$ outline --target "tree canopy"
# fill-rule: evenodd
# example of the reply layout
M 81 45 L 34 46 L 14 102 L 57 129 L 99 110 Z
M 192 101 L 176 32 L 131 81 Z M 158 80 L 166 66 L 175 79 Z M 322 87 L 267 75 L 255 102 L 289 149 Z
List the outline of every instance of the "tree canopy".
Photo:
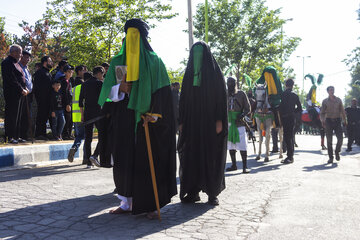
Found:
M 75 65 L 84 64 L 92 67 L 101 63 L 110 61 L 111 57 L 120 50 L 122 39 L 124 35 L 123 28 L 126 20 L 133 18 L 140 18 L 146 21 L 155 20 L 160 21 L 164 19 L 169 19 L 177 15 L 171 12 L 172 6 L 168 3 L 163 3 L 170 1 L 150 0 L 56 0 L 48 1 L 48 7 L 44 19 L 49 20 L 50 30 L 53 34 L 61 36 L 62 41 L 62 45 L 67 47 L 66 57 Z M 151 24 L 152 27 L 156 25 Z
M 299 44 L 301 38 L 293 37 L 287 37 L 282 30 L 286 20 L 280 18 L 280 9 L 270 10 L 265 4 L 265 0 L 235 0 L 231 1 L 223 0 L 214 0 L 209 2 L 208 8 L 209 20 L 209 30 L 208 34 L 209 44 L 213 53 L 222 69 L 225 70 L 231 67 L 233 68 L 233 73 L 239 82 L 244 83 L 243 74 L 246 73 L 254 80 L 258 78 L 265 66 L 271 65 L 278 69 L 278 73 L 281 79 L 286 75 L 291 74 L 291 69 L 282 69 L 283 64 Z M 204 39 L 205 31 L 205 18 L 204 16 L 205 8 L 204 4 L 198 4 L 194 21 L 194 35 L 199 39 Z
M 351 73 L 351 81 L 349 85 L 350 86 L 350 90 L 348 92 L 345 97 L 345 105 L 350 105 L 351 99 L 356 98 L 359 104 L 360 100 L 360 47 L 357 47 L 349 54 L 347 59 L 343 60 L 350 69 Z M 358 14 L 358 20 L 360 20 L 360 9 L 357 10 Z

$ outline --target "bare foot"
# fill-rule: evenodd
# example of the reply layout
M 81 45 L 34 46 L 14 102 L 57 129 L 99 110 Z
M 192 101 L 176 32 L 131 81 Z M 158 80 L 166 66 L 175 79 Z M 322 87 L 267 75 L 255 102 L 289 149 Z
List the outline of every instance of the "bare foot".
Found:
M 109 213 L 112 214 L 120 214 L 128 213 L 132 212 L 128 210 L 124 210 L 120 207 L 119 207 L 116 209 L 110 210 Z

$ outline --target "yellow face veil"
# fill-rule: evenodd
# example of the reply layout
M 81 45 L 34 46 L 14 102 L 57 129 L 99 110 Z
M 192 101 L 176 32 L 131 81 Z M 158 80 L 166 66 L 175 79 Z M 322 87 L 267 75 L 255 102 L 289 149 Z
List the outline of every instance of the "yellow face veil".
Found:
M 265 72 L 264 75 L 265 79 L 268 89 L 268 94 L 270 95 L 274 94 L 275 96 L 277 93 L 277 89 L 275 83 L 275 81 L 272 74 L 269 72 Z
M 139 78 L 139 70 L 140 48 L 140 33 L 138 29 L 136 28 L 131 27 L 127 29 L 126 42 L 126 56 L 127 74 L 126 81 L 128 82 L 137 81 Z

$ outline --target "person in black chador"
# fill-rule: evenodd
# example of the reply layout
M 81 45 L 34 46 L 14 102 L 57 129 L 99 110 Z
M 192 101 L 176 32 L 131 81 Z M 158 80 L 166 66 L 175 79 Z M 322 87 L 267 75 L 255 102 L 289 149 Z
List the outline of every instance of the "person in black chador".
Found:
M 251 172 L 247 168 L 247 139 L 246 124 L 243 118 L 250 113 L 250 104 L 247 96 L 244 91 L 240 91 L 236 92 L 235 85 L 236 87 L 236 80 L 230 76 L 227 80 L 228 94 L 228 117 L 229 123 L 228 142 L 227 144 L 231 158 L 232 163 L 231 167 L 227 168 L 226 171 L 233 171 L 237 170 L 236 159 L 236 150 L 239 150 L 243 163 L 243 173 L 247 173 Z
M 170 83 L 165 66 L 162 61 L 152 49 L 147 40 L 149 26 L 140 19 L 131 19 L 125 23 L 126 36 L 119 54 L 113 58 L 103 84 L 98 103 L 108 109 L 108 113 L 102 112 L 110 117 L 107 133 L 111 135 L 110 139 L 103 137 L 111 147 L 105 150 L 110 151 L 113 162 L 113 173 L 118 197 L 121 201 L 120 206 L 109 213 L 118 214 L 129 212 L 133 214 L 147 213 L 148 218 L 153 218 L 156 208 L 145 135 L 144 122 L 148 123 L 159 201 L 159 206 L 163 207 L 170 202 L 172 197 L 177 193 L 176 180 L 176 144 L 174 120 Z M 101 166 L 108 166 L 108 158 L 103 158 L 104 154 L 100 154 Z
M 354 97 L 351 102 L 351 107 L 347 107 L 345 110 L 347 116 L 348 124 L 347 126 L 348 142 L 346 151 L 348 152 L 352 151 L 352 145 L 355 140 L 356 144 L 359 140 L 360 128 L 360 109 L 357 105 L 357 101 Z
M 287 153 L 287 157 L 282 163 L 286 164 L 293 163 L 294 159 L 293 160 L 294 150 L 294 137 L 293 139 L 294 133 L 295 113 L 302 111 L 301 102 L 300 104 L 299 98 L 292 90 L 294 83 L 293 79 L 289 79 L 285 81 L 286 90 L 282 93 L 281 98 L 280 111 L 281 121 L 283 125 L 284 137 L 284 141 L 286 144 Z
M 203 42 L 197 42 L 192 46 L 189 59 L 183 80 L 179 106 L 179 126 L 180 134 L 178 142 L 178 149 L 180 161 L 180 198 L 183 203 L 192 203 L 200 200 L 199 193 L 201 191 L 205 192 L 208 196 L 208 203 L 217 206 L 219 202 L 217 197 L 225 187 L 224 169 L 225 167 L 227 151 L 227 101 L 225 83 L 222 73 L 207 44 Z

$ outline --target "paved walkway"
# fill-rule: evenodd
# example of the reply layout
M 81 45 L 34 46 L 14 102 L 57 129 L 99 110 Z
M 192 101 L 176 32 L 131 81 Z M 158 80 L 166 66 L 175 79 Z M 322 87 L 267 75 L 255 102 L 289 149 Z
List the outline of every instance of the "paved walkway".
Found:
M 250 165 L 252 173 L 245 175 L 238 171 L 226 174 L 226 188 L 219 197 L 220 205 L 214 208 L 206 204 L 207 196 L 201 193 L 202 203 L 186 205 L 180 203 L 178 195 L 173 198 L 172 203 L 161 209 L 162 221 L 149 220 L 142 215 L 137 216 L 127 215 L 111 215 L 107 212 L 119 204 L 117 198 L 111 193 L 114 188 L 111 169 L 85 169 L 83 165 L 63 163 L 55 166 L 0 172 L 0 239 L 341 239 L 359 239 L 360 233 L 360 195 L 359 191 L 360 181 L 360 147 L 355 147 L 352 154 L 343 153 L 341 161 L 330 165 L 326 164 L 327 159 L 326 151 L 319 151 L 319 136 L 298 136 L 297 141 L 300 146 L 296 150 L 295 163 L 290 165 L 281 165 L 277 155 L 270 156 L 270 163 L 254 160 L 253 150 L 250 150 Z M 237 166 L 242 168 L 239 161 Z

